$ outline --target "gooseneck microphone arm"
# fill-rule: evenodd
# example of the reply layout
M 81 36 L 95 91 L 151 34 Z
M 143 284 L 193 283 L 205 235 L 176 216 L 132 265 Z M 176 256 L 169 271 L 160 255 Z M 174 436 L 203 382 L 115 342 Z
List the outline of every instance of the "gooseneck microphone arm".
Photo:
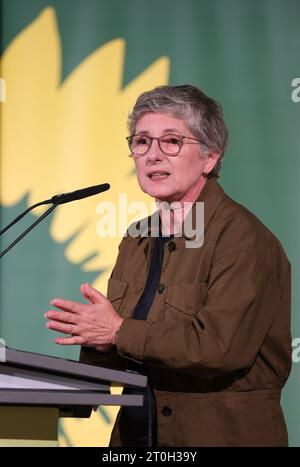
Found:
M 8 230 L 15 224 L 20 220 L 28 213 L 32 210 L 39 206 L 52 203 L 52 201 L 51 200 L 47 200 L 35 204 L 27 209 L 19 215 L 9 224 L 0 231 L 0 236 L 6 232 Z
M 55 209 L 57 205 L 53 205 L 45 212 L 33 223 L 20 235 L 6 248 L 0 253 L 0 258 L 1 258 L 12 248 L 25 236 L 40 222 L 49 214 Z
M 21 234 L 6 248 L 0 254 L 0 259 L 12 248 L 25 236 L 40 222 L 54 210 L 58 205 L 85 198 L 86 197 L 92 196 L 105 191 L 111 187 L 107 182 L 103 184 L 94 186 L 74 191 L 74 192 L 57 195 L 53 196 L 52 198 L 35 204 L 27 209 L 19 215 L 5 227 L 0 231 L 0 236 L 10 228 L 14 225 L 28 213 L 33 209 L 41 205 L 52 204 L 52 206 L 46 211 L 34 222 Z

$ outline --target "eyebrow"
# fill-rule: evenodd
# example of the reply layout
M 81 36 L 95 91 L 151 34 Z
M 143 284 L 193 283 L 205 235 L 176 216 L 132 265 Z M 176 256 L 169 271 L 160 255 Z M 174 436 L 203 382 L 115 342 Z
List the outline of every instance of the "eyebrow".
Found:
M 181 134 L 181 131 L 175 128 L 166 128 L 168 129 L 164 129 L 162 133 L 167 134 L 171 133 L 171 134 L 175 132 Z M 141 134 L 150 135 L 150 132 L 147 130 L 142 130 L 137 133 L 137 134 Z

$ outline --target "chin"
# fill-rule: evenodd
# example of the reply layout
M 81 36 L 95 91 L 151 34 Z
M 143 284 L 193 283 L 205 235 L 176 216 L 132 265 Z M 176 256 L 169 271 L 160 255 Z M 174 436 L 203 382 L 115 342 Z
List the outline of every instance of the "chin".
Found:
M 141 178 L 140 181 L 138 178 L 139 185 L 143 192 L 147 193 L 151 197 L 159 199 L 163 201 L 167 201 L 170 199 L 176 198 L 176 194 L 178 194 L 178 187 L 173 187 L 169 180 L 167 184 L 164 180 L 164 182 L 153 182 L 148 179 Z
M 167 187 L 155 187 L 147 185 L 142 188 L 142 190 L 150 196 L 156 198 L 160 199 L 164 199 L 169 196 L 171 195 L 172 191 L 168 189 L 165 188 Z

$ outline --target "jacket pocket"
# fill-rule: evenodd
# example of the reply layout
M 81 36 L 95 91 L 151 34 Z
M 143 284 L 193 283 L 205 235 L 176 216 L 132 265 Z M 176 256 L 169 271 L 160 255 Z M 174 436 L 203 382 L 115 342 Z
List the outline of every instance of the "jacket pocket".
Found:
M 127 282 L 111 278 L 108 281 L 108 290 L 107 297 L 117 311 L 119 311 L 121 303 L 126 291 L 128 283 Z
M 204 304 L 207 296 L 207 282 L 199 282 L 197 283 L 184 283 L 176 284 L 168 286 L 166 297 L 166 303 L 169 309 L 174 309 L 188 316 L 192 316 L 198 312 L 200 307 Z

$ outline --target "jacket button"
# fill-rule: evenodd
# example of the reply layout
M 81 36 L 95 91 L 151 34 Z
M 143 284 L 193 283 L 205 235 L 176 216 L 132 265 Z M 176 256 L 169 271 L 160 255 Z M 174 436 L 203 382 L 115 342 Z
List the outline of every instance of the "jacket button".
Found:
M 172 251 L 176 250 L 176 245 L 174 241 L 170 241 L 168 244 L 168 251 L 170 252 L 174 252 Z
M 159 283 L 158 286 L 158 291 L 160 294 L 163 293 L 165 286 L 161 283 Z
M 170 407 L 166 406 L 164 406 L 162 410 L 162 414 L 167 417 L 171 416 L 172 412 L 172 409 Z

